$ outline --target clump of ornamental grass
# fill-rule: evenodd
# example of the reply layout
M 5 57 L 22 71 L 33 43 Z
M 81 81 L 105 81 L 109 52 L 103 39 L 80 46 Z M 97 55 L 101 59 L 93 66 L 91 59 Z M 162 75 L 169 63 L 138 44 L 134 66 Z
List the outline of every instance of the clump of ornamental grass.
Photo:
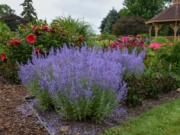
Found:
M 48 109 L 52 107 L 62 116 L 66 119 L 71 120 L 94 120 L 98 122 L 109 116 L 112 112 L 114 110 L 118 108 L 118 104 L 122 102 L 126 98 L 127 92 L 127 88 L 126 84 L 123 80 L 124 74 L 142 74 L 144 69 L 143 58 L 142 54 L 137 55 L 135 52 L 130 54 L 126 51 L 121 52 L 118 50 L 109 50 L 105 52 L 101 49 L 82 47 L 81 49 L 77 48 L 68 48 L 65 46 L 59 50 L 55 50 L 50 51 L 49 55 L 45 57 L 41 57 L 37 58 L 34 54 L 32 60 L 28 64 L 20 66 L 19 76 L 22 82 L 39 101 L 39 105 L 45 109 Z

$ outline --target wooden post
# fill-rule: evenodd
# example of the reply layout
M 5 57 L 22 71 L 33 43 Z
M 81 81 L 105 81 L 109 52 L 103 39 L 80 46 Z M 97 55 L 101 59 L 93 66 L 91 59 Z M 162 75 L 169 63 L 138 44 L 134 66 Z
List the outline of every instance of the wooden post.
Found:
M 155 24 L 155 36 L 157 39 L 159 30 L 159 25 L 157 24 Z
M 177 34 L 178 28 L 177 23 L 175 23 L 174 28 L 174 40 L 178 39 L 177 38 Z
M 176 21 L 174 24 L 170 25 L 174 32 L 174 40 L 177 40 L 177 34 L 179 27 Z
M 149 27 L 149 35 L 151 41 L 152 35 L 152 30 L 153 26 L 151 24 Z

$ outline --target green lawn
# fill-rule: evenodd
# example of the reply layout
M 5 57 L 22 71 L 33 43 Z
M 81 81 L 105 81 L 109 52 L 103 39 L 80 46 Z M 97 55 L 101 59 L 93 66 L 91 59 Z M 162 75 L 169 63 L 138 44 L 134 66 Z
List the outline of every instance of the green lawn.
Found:
M 106 131 L 103 135 L 180 135 L 180 99 L 177 100 L 153 109 L 148 112 L 145 113 L 135 119 L 131 120 L 123 125 L 122 126 L 113 128 Z

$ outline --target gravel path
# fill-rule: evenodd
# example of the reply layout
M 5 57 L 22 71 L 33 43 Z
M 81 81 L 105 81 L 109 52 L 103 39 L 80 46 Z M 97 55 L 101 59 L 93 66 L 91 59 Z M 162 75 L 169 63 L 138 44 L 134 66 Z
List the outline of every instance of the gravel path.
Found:
M 32 114 L 27 117 L 23 117 L 22 113 L 19 111 L 18 111 L 17 107 L 24 103 L 24 98 L 26 95 L 26 93 L 22 86 L 12 85 L 8 85 L 0 83 L 0 135 L 47 135 L 47 133 L 43 127 L 37 122 L 37 118 Z

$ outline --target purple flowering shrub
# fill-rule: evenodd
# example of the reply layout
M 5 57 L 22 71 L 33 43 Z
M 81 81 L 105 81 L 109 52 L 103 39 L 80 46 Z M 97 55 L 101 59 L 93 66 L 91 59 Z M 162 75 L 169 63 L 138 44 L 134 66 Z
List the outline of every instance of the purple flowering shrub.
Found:
M 32 60 L 32 61 L 25 65 L 20 66 L 19 76 L 22 82 L 36 97 L 39 101 L 40 105 L 46 109 L 52 107 L 65 118 L 71 120 L 91 120 L 100 121 L 110 114 L 113 110 L 117 108 L 119 102 L 122 102 L 126 97 L 127 93 L 127 89 L 126 84 L 123 80 L 124 73 L 135 74 L 142 74 L 144 69 L 143 58 L 143 54 L 138 55 L 134 52 L 135 53 L 130 54 L 126 51 L 121 52 L 118 50 L 112 50 L 104 51 L 101 49 L 82 47 L 81 49 L 77 48 L 71 48 L 63 47 L 61 50 L 51 51 L 48 56 L 37 58 L 34 54 Z

